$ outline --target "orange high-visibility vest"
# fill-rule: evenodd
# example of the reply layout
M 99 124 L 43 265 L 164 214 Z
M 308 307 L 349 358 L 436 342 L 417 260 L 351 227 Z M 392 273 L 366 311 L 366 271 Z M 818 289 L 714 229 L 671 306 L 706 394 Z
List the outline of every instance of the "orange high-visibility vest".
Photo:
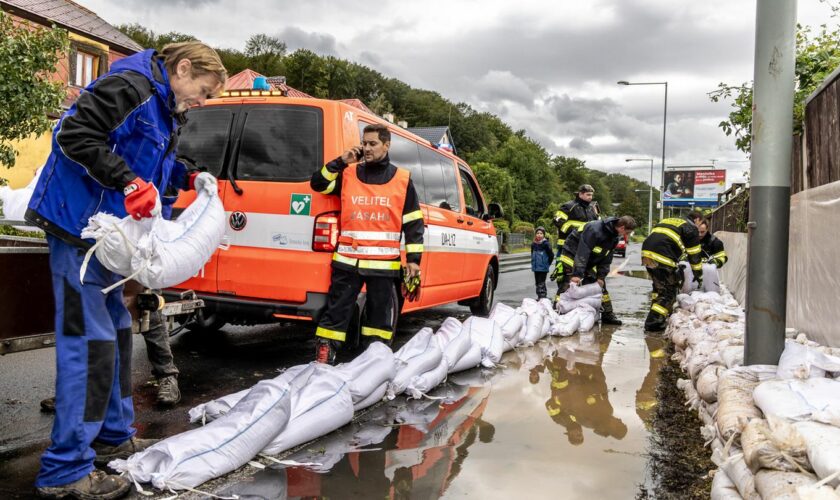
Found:
M 397 168 L 396 173 L 390 181 L 381 185 L 372 185 L 362 182 L 357 175 L 358 165 L 350 165 L 342 172 L 341 203 L 341 230 L 338 242 L 337 254 L 347 257 L 368 260 L 394 260 L 400 258 L 400 243 L 402 227 L 402 218 L 410 174 L 406 169 Z

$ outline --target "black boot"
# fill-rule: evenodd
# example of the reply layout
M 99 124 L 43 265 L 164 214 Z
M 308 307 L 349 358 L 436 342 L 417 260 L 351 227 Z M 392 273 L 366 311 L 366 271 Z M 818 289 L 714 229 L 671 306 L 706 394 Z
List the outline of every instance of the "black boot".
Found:
M 645 322 L 644 327 L 645 332 L 660 332 L 665 330 L 667 326 L 665 317 L 655 313 L 656 312 L 651 311 L 648 315 Z
M 619 326 L 622 325 L 622 321 L 615 315 L 613 311 L 609 311 L 601 313 L 601 323 L 604 325 L 615 325 Z
M 333 342 L 327 339 L 322 338 L 318 338 L 316 342 L 316 362 L 325 364 L 334 365 L 335 363 L 336 353 L 337 349 Z

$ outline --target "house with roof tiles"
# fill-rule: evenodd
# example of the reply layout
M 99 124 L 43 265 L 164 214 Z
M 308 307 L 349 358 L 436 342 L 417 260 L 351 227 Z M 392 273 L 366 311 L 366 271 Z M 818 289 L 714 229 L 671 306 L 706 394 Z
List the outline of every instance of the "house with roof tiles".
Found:
M 89 9 L 69 0 L 0 0 L 0 9 L 16 23 L 50 27 L 54 25 L 67 30 L 70 40 L 70 48 L 64 59 L 59 62 L 54 78 L 66 83 L 67 93 L 62 108 L 68 109 L 78 96 L 81 89 L 102 74 L 106 73 L 114 61 L 145 49 Z M 51 133 L 45 133 L 40 136 L 21 141 L 14 146 L 19 153 L 14 169 L 0 171 L 0 177 L 7 179 L 11 187 L 18 188 L 28 184 L 35 172 L 48 157 L 51 143 Z

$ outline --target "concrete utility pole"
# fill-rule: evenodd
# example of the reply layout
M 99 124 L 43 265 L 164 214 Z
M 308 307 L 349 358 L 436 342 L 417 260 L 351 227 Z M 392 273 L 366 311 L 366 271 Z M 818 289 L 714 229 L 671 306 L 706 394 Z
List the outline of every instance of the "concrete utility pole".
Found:
M 786 291 L 787 283 L 793 100 L 794 86 L 796 0 L 759 1 L 757 5 L 752 131 L 751 184 L 749 205 L 746 310 L 745 364 L 777 364 L 784 347 L 786 314 Z

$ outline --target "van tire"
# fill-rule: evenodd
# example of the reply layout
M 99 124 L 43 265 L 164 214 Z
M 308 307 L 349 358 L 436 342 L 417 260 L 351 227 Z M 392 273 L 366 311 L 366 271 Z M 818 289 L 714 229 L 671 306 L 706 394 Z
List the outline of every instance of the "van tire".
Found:
M 493 267 L 491 264 L 487 269 L 485 277 L 480 294 L 469 307 L 473 315 L 485 317 L 489 315 L 493 303 L 495 286 L 495 272 Z
M 186 329 L 191 332 L 207 334 L 218 332 L 221 328 L 227 324 L 226 319 L 219 314 L 214 308 L 210 308 L 206 307 L 196 311 L 193 319 L 184 325 Z

